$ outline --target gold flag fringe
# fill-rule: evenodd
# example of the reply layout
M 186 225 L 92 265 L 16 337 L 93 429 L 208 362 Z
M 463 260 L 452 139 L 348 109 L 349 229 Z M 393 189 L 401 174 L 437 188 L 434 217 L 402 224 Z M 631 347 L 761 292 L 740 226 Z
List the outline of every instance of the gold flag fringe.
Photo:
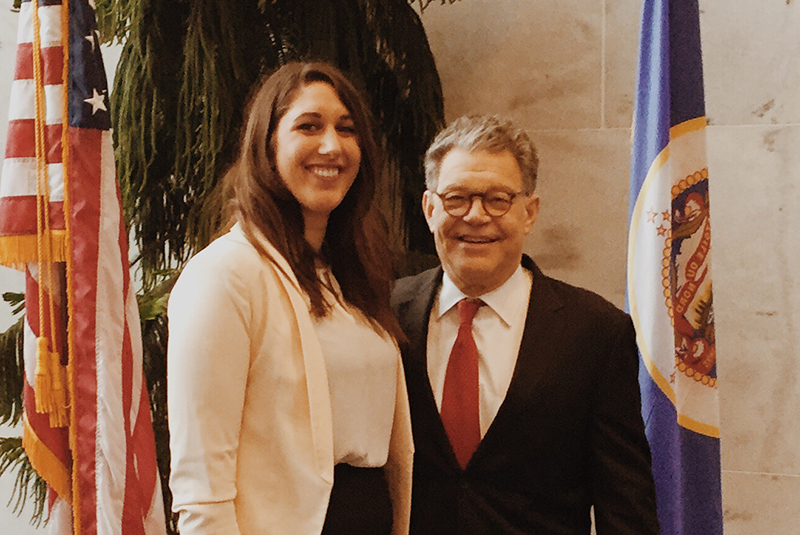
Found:
M 25 417 L 23 421 L 23 431 L 22 444 L 35 471 L 55 490 L 58 495 L 69 503 L 72 504 L 71 474 L 70 470 L 44 443 L 38 436 Z
M 26 263 L 31 262 L 35 263 L 39 262 L 38 253 L 38 235 L 29 235 L 0 236 L 0 264 L 24 272 Z M 67 242 L 67 234 L 65 230 L 49 230 L 49 237 L 51 245 L 49 252 L 50 258 L 43 260 L 47 262 L 66 262 L 68 249 Z

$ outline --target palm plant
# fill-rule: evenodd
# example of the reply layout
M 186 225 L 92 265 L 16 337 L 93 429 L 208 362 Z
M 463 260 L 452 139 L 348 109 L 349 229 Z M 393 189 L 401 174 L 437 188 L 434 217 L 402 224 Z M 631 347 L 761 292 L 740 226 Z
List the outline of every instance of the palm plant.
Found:
M 419 16 L 407 0 L 96 0 L 98 23 L 103 42 L 121 42 L 123 47 L 111 95 L 118 177 L 122 186 L 125 215 L 138 253 L 134 263 L 144 286 L 139 301 L 143 332 L 145 374 L 149 390 L 166 511 L 172 501 L 166 485 L 169 463 L 166 405 L 166 335 L 165 302 L 175 276 L 185 261 L 209 241 L 221 215 L 217 181 L 234 158 L 247 95 L 261 77 L 290 60 L 323 60 L 338 65 L 368 97 L 375 118 L 377 135 L 387 156 L 379 202 L 394 240 L 393 246 L 406 272 L 431 261 L 432 246 L 419 203 L 423 187 L 422 154 L 443 122 L 443 106 L 440 82 Z M 0 337 L 0 422 L 17 422 L 21 415 L 22 364 L 20 322 Z M 0 472 L 16 468 L 18 504 L 32 496 L 36 507 L 34 521 L 40 521 L 45 497 L 44 485 L 33 474 L 16 439 L 0 439 Z M 175 533 L 175 518 L 167 518 L 169 532 Z M 18 308 L 22 306 L 17 295 L 6 298 Z M 420 0 L 421 10 L 432 0 Z

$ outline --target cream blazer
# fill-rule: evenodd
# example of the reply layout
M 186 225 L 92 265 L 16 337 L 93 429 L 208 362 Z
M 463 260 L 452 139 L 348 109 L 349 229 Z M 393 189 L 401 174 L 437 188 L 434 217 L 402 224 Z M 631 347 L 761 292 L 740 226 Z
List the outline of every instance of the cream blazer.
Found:
M 169 299 L 168 396 L 171 461 L 170 485 L 182 535 L 320 535 L 333 482 L 333 446 L 330 398 L 325 363 L 304 296 L 287 262 L 266 240 L 263 244 L 275 263 L 262 258 L 237 226 L 214 242 L 188 262 Z M 408 534 L 413 450 L 407 392 L 398 350 L 397 398 L 386 472 L 394 509 L 394 534 Z

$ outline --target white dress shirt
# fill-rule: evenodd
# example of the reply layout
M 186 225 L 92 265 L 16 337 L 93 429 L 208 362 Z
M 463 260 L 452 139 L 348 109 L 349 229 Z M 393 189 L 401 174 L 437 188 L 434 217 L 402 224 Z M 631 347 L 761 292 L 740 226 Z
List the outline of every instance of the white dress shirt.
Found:
M 481 436 L 485 435 L 506 396 L 512 377 L 518 355 L 525 324 L 533 278 L 531 272 L 519 266 L 509 279 L 497 289 L 477 297 L 485 303 L 474 316 L 472 332 L 479 352 L 479 383 Z M 434 303 L 430 317 L 427 344 L 427 366 L 429 378 L 437 406 L 440 411 L 447 364 L 459 328 L 459 316 L 455 305 L 465 296 L 445 273 L 441 287 Z

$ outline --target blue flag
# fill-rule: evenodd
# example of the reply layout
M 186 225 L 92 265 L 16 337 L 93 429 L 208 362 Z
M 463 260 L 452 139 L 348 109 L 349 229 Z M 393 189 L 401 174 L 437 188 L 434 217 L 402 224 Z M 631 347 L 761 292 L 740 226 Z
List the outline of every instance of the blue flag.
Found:
M 630 225 L 628 259 L 628 309 L 634 321 L 641 358 L 640 377 L 642 412 L 652 453 L 661 535 L 722 535 L 722 525 L 718 390 L 711 268 L 711 232 L 709 212 L 709 180 L 705 144 L 705 116 L 698 0 L 644 0 L 637 90 L 634 117 L 630 199 Z

